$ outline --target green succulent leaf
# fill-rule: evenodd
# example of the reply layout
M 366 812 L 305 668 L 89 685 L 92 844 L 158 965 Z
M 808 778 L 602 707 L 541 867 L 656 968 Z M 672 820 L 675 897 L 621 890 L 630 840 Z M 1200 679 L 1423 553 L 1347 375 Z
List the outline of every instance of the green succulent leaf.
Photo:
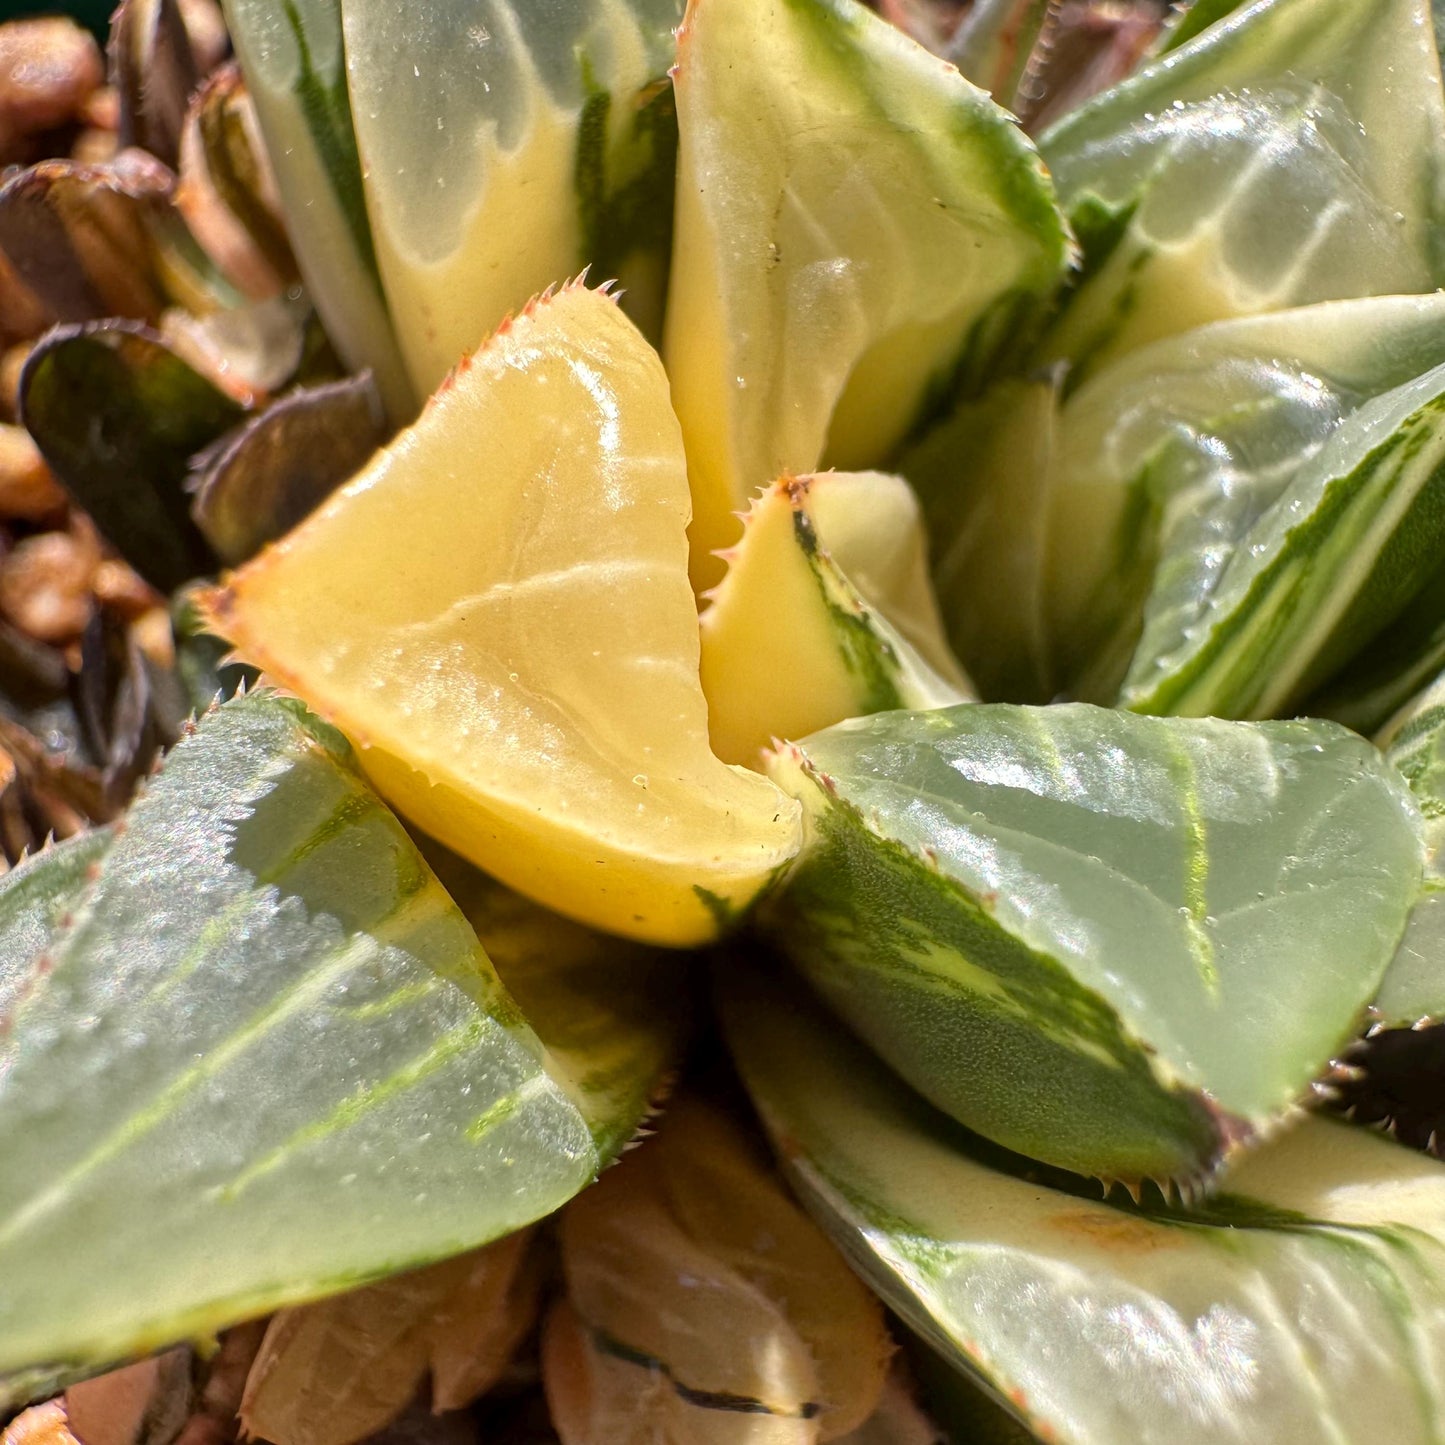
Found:
M 414 389 L 423 396 L 528 298 L 594 265 L 597 279 L 620 278 L 628 289 L 624 304 L 644 328 L 658 332 L 671 229 L 676 130 L 668 73 L 682 0 L 569 0 L 544 6 L 515 0 L 400 7 L 387 0 L 341 0 L 354 123 L 366 177 L 366 201 L 388 303 Z
M 613 1009 L 606 959 L 594 958 L 593 981 L 572 990 L 590 1012 L 560 1021 L 567 1035 L 554 1050 L 536 1033 L 490 964 L 474 932 L 398 823 L 363 782 L 346 742 L 294 702 L 255 692 L 212 711 L 177 748 L 110 844 L 95 880 L 31 970 L 35 986 L 13 991 L 0 1057 L 0 1400 L 16 1397 L 40 1379 L 81 1370 L 481 1244 L 550 1212 L 591 1180 L 635 1128 L 676 1035 L 669 1022 L 641 1006 L 635 961 L 624 970 L 623 1004 Z M 56 896 L 26 866 L 2 895 L 6 936 L 24 943 Z M 605 1088 L 586 1070 L 590 1037 L 605 1041 Z M 73 847 L 36 863 L 78 867 Z M 522 941 L 517 952 L 533 975 L 547 972 Z
M 960 652 L 987 694 L 1040 702 L 1064 689 L 1095 701 L 1123 701 L 1148 710 L 1251 716 L 1284 712 L 1312 696 L 1308 710 L 1371 726 L 1430 676 L 1445 610 L 1445 572 L 1433 560 L 1437 505 L 1432 414 L 1445 355 L 1445 298 L 1438 295 L 1342 301 L 1214 324 L 1145 347 L 1105 368 L 1064 398 L 1060 372 L 997 386 L 985 402 L 957 414 L 905 460 L 933 528 L 940 605 Z M 1344 692 L 1318 694 L 1318 686 L 1348 663 Z
M 975 1131 L 1037 1160 L 1108 1179 L 1190 1182 L 1206 1177 L 1235 1146 L 1271 1129 L 1354 1036 L 1399 940 L 1421 879 L 1421 819 L 1401 779 L 1369 744 L 1329 722 L 1241 723 L 1146 718 L 1074 704 L 1042 708 L 978 705 L 856 719 L 779 750 L 769 773 L 805 804 L 805 847 L 768 915 L 774 936 L 832 1008 L 917 1089 Z
M 947 65 L 851 0 L 697 0 L 679 37 L 677 83 L 680 134 L 677 231 L 664 352 L 687 448 L 694 501 L 694 580 L 715 582 L 718 569 L 707 553 L 737 540 L 736 512 L 761 485 L 828 466 L 860 471 L 883 464 L 928 417 L 987 374 L 1003 343 L 1019 344 L 1070 260 L 1069 241 L 1039 157 L 1011 117 Z
M 290 238 L 306 286 L 342 358 L 352 370 L 371 369 L 394 424 L 411 420 L 418 401 L 403 366 L 382 292 L 367 210 L 347 82 L 341 0 L 222 0 L 227 22 L 255 107 L 268 154 L 283 200 Z
M 968 1135 L 919 1100 L 800 996 L 753 974 L 724 991 L 725 1030 L 749 1090 L 801 1198 L 876 1290 L 958 1370 L 981 1381 L 1042 1439 L 1070 1445 L 1218 1445 L 1222 1443 L 1434 1445 L 1445 1425 L 1445 1167 L 1366 1131 L 1311 1117 L 1245 1157 L 1220 1180 L 1221 1194 L 1195 1210 L 1137 1210 L 1082 1196 Z
M 1413 908 L 1407 929 L 1374 1002 L 1373 1011 L 1382 1027 L 1400 1028 L 1445 1021 L 1445 680 L 1442 676 L 1396 717 L 1378 740 L 1386 755 L 1407 781 L 1424 818 L 1426 853 L 1422 896 Z
M 109 830 L 101 829 L 55 844 L 23 861 L 0 878 L 0 1049 L 10 1028 L 13 1013 L 29 991 L 41 981 L 49 947 L 63 919 L 81 900 L 93 865 L 98 863 L 110 841 Z
M 1227 353 L 1241 342 L 1255 350 L 1250 398 L 1236 393 L 1233 415 L 1162 444 L 1147 463 L 1144 487 L 1160 517 L 1158 551 L 1138 641 L 1119 698 L 1140 711 L 1252 717 L 1286 714 L 1401 617 L 1424 603 L 1419 616 L 1439 623 L 1445 535 L 1445 360 L 1439 335 L 1440 297 L 1322 307 L 1237 328 L 1220 327 L 1178 348 L 1191 361 L 1213 350 L 1211 380 L 1242 379 L 1243 367 Z M 1089 502 L 1077 494 L 1061 501 L 1065 512 Z M 1160 363 L 1160 347 L 1139 357 Z M 1423 361 L 1430 369 L 1401 380 Z
M 963 405 L 900 459 L 899 466 L 919 494 L 933 547 L 932 569 L 940 610 L 951 642 L 985 699 L 1023 703 L 1048 703 L 1060 690 L 1059 666 L 1048 607 L 1051 589 L 1049 521 L 1056 470 L 1068 463 L 1056 450 L 1064 369 L 1056 368 L 1038 375 L 1000 380 L 977 401 Z
M 1077 380 L 1136 346 L 1211 321 L 1342 297 L 1431 291 L 1445 276 L 1438 237 L 1445 176 L 1445 104 L 1427 0 L 1257 0 L 1054 125 L 1039 142 L 1086 251 L 1086 277 L 1044 347 L 1047 358 L 1070 360 Z
M 176 354 L 160 335 L 136 323 L 116 321 L 55 328 L 34 347 L 23 370 L 19 392 L 21 417 L 58 479 L 126 560 L 148 581 L 165 593 L 214 567 L 214 557 L 191 518 L 183 486 L 192 455 L 242 419 L 243 409 Z
M 223 562 L 235 567 L 289 530 L 365 463 L 388 436 L 378 393 L 369 374 L 289 393 L 208 451 L 191 478 L 193 519 Z

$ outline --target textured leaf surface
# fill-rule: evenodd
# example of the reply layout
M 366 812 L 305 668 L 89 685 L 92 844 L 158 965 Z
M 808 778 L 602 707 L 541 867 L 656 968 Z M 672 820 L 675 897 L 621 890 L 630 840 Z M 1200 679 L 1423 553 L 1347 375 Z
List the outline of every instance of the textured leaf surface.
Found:
M 883 464 L 929 410 L 984 373 L 1002 341 L 1011 340 L 1054 289 L 1066 263 L 1067 242 L 1048 178 L 1012 119 L 945 64 L 850 0 L 694 0 L 680 36 L 677 77 L 680 136 L 677 233 L 667 319 L 666 360 L 687 445 L 694 500 L 693 577 L 710 584 L 720 571 L 707 552 L 737 539 L 735 512 L 761 485 L 828 466 L 858 470 Z
M 410 1404 L 424 1382 L 429 1382 L 434 1411 L 460 1410 L 498 1381 L 536 1319 L 542 1275 L 530 1253 L 534 1233 L 522 1230 L 481 1249 L 318 1302 L 281 1311 L 272 1317 L 247 1380 L 239 1418 L 248 1435 L 276 1445 L 350 1445 L 384 1428 Z
M 228 27 L 253 98 L 269 158 L 284 202 L 291 243 L 308 290 L 342 358 L 352 370 L 372 369 L 393 423 L 405 422 L 415 413 L 417 401 L 402 363 L 382 292 L 364 194 L 347 82 L 340 0 L 223 0 Z
M 1085 371 L 1148 341 L 1209 321 L 1337 298 L 1432 290 L 1443 274 L 1436 232 L 1445 157 L 1445 107 L 1427 0 L 1257 0 L 1050 128 L 1039 142 L 1085 249 L 1087 278 L 1045 346 L 1049 355 L 1067 358 Z
M 724 761 L 754 766 L 774 739 L 796 739 L 850 717 L 898 707 L 923 708 L 972 700 L 971 690 L 947 647 L 928 577 L 926 545 L 916 500 L 903 479 L 879 473 L 830 473 L 780 480 L 752 501 L 742 540 L 728 554 L 729 571 L 701 617 L 701 676 L 708 707 L 712 749 Z
M 682 445 L 659 358 L 609 297 L 576 284 L 527 308 L 486 343 L 408 429 L 286 538 L 251 562 L 214 601 L 216 626 L 249 659 L 297 691 L 358 741 L 362 763 L 387 797 L 430 834 L 537 901 L 600 929 L 661 944 L 692 945 L 718 936 L 770 883 L 797 846 L 797 807 L 755 772 L 725 766 L 709 751 L 695 600 L 686 575 L 687 480 Z
M 85 892 L 91 865 L 98 863 L 109 842 L 108 830 L 97 830 L 55 845 L 33 856 L 0 877 L 0 1041 L 10 1030 L 16 1008 L 39 980 L 33 965 L 47 950 L 63 918 L 78 905 Z
M 1107 367 L 1062 400 L 1058 378 L 1013 383 L 942 427 L 907 461 L 935 534 L 941 605 L 967 663 L 987 678 L 1043 701 L 1065 686 L 1095 701 L 1113 701 L 1133 659 L 1128 702 L 1154 710 L 1263 715 L 1285 710 L 1366 642 L 1383 678 L 1384 695 L 1430 646 L 1441 585 L 1432 566 L 1436 483 L 1425 466 L 1435 444 L 1428 415 L 1406 421 L 1429 402 L 1434 384 L 1419 379 L 1445 363 L 1445 299 L 1432 296 L 1351 300 L 1215 324 L 1156 343 Z M 1392 661 L 1379 656 L 1396 617 L 1409 625 Z
M 773 920 L 786 949 L 833 1008 L 917 1088 L 971 1128 L 1028 1156 L 1106 1178 L 1190 1179 L 1209 1171 L 1233 1144 L 1271 1126 L 1353 1035 L 1403 931 L 1421 874 L 1420 818 L 1399 778 L 1370 745 L 1328 722 L 1251 724 L 1143 718 L 1079 705 L 1031 708 L 979 705 L 857 719 L 780 751 L 770 773 L 805 802 L 805 850 L 778 899 Z
M 1222 1195 L 1194 1214 L 1121 1208 L 1004 1171 L 1028 1168 L 1025 1161 L 996 1155 L 918 1100 L 802 998 L 759 983 L 725 1006 L 729 1041 L 770 1134 L 805 1202 L 885 1300 L 962 1370 L 984 1382 L 1043 1438 L 1065 1445 L 1312 1445 L 1326 1438 L 1340 1445 L 1434 1445 L 1445 1422 L 1445 1167 L 1364 1131 L 1312 1118 L 1246 1157 L 1221 1180 Z
M 21 416 L 53 471 L 106 537 L 143 577 L 165 593 L 214 567 L 214 557 L 191 519 L 183 485 L 192 455 L 242 418 L 242 408 L 179 357 L 158 334 L 130 322 L 102 322 L 54 329 L 31 352 L 20 381 Z
M 508 315 L 541 291 L 593 267 L 594 280 L 622 279 L 643 313 L 638 321 L 658 325 L 671 224 L 676 129 L 667 77 L 682 0 L 566 0 L 541 6 L 529 0 L 398 6 L 389 0 L 341 0 L 356 132 L 366 176 L 366 200 L 391 314 L 416 392 L 425 396 Z
M 881 1310 L 816 1226 L 796 1207 L 736 1126 L 712 1107 L 687 1099 L 668 1112 L 657 1137 L 630 1155 L 564 1213 L 559 1231 L 567 1297 L 549 1321 L 543 1355 L 544 1376 L 554 1419 L 566 1445 L 644 1445 L 662 1439 L 688 1445 L 814 1445 L 846 1433 L 872 1414 L 883 1389 L 889 1345 Z
M 25 1389 L 25 1373 L 99 1364 L 483 1243 L 549 1212 L 596 1175 L 604 1131 L 581 1113 L 464 920 L 393 817 L 362 782 L 344 742 L 294 703 L 255 693 L 206 716 L 130 813 L 80 911 L 49 949 L 44 978 L 15 1008 L 0 1054 L 0 1372 L 12 1393 Z
M 1374 1012 L 1382 1026 L 1411 1028 L 1426 1021 L 1445 1022 L 1445 855 L 1445 691 L 1445 678 L 1431 686 L 1393 721 L 1379 740 L 1388 759 L 1405 776 L 1425 820 L 1426 856 L 1422 896 L 1414 906 L 1406 932 L 1374 1003 Z

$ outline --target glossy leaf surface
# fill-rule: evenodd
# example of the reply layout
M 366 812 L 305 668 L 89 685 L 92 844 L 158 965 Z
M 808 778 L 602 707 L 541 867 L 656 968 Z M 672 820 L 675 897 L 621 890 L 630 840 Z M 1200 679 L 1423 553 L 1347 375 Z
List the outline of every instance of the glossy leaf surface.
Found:
M 241 62 L 285 208 L 290 240 L 308 290 L 342 358 L 352 370 L 372 369 L 393 423 L 401 424 L 413 416 L 419 403 L 403 366 L 382 292 L 364 194 L 346 74 L 340 0 L 223 0 L 228 27 Z
M 732 995 L 724 1010 L 729 1040 L 754 1100 L 801 1197 L 875 1289 L 961 1371 L 984 1383 L 1042 1438 L 1064 1445 L 1250 1445 L 1254 1442 L 1429 1445 L 1445 1424 L 1445 1166 L 1360 1129 L 1310 1118 L 1247 1156 L 1221 1179 L 1219 1196 L 1193 1213 L 1119 1207 L 1030 1175 L 1027 1161 L 996 1153 L 927 1107 L 802 997 L 757 981 Z
M 709 750 L 695 602 L 686 577 L 687 482 L 682 446 L 659 358 L 609 297 L 576 284 L 527 308 L 472 357 L 415 423 L 284 540 L 257 558 L 214 598 L 215 627 L 247 658 L 296 690 L 358 742 L 362 763 L 384 794 L 426 831 L 536 901 L 606 931 L 673 946 L 704 942 L 734 924 L 797 847 L 797 807 L 757 774 L 723 765 Z
M 780 481 L 752 501 L 742 540 L 728 553 L 729 571 L 701 617 L 701 677 L 709 708 L 712 748 L 723 761 L 754 766 L 774 739 L 798 738 L 850 717 L 898 707 L 923 708 L 971 700 L 972 691 L 948 650 L 928 578 L 927 551 L 917 503 L 903 479 L 879 473 L 823 473 Z
M 429 395 L 454 365 L 533 295 L 593 267 L 593 281 L 622 279 L 645 329 L 658 329 L 671 223 L 676 131 L 668 76 L 681 0 L 567 0 L 542 6 L 525 0 L 399 7 L 390 0 L 341 0 L 355 128 L 364 171 L 366 202 L 391 316 L 416 394 Z
M 686 439 L 694 501 L 694 580 L 710 586 L 719 573 L 707 552 L 736 541 L 736 511 L 761 485 L 828 466 L 859 470 L 884 464 L 929 411 L 984 374 L 1001 344 L 1015 341 L 1063 273 L 1069 248 L 1047 176 L 1012 118 L 945 64 L 851 0 L 694 0 L 679 38 L 677 86 L 680 136 L 677 225 L 665 347 L 674 400 Z
M 1052 127 L 1039 142 L 1085 250 L 1086 277 L 1045 346 L 1048 357 L 1069 359 L 1080 376 L 1146 342 L 1211 321 L 1343 297 L 1431 291 L 1442 278 L 1442 256 L 1436 235 L 1445 171 L 1445 103 L 1427 0 L 1256 0 Z
M 293 702 L 256 692 L 214 711 L 175 749 L 103 859 L 97 879 L 46 952 L 38 983 L 15 1006 L 0 1049 L 0 1375 L 17 1395 L 37 1376 L 101 1364 L 481 1244 L 546 1214 L 592 1179 L 631 1120 L 585 1116 L 496 974 L 468 924 L 392 816 L 365 785 L 343 740 Z
M 1402 933 L 1421 875 L 1421 820 L 1401 780 L 1370 745 L 1332 724 L 1155 720 L 1079 705 L 1033 708 L 981 705 L 856 719 L 779 751 L 770 775 L 805 802 L 806 845 L 772 912 L 784 948 L 839 1014 L 915 1087 L 974 1130 L 1031 1157 L 1104 1178 L 1190 1181 L 1209 1173 L 1234 1146 L 1271 1127 L 1355 1033 Z

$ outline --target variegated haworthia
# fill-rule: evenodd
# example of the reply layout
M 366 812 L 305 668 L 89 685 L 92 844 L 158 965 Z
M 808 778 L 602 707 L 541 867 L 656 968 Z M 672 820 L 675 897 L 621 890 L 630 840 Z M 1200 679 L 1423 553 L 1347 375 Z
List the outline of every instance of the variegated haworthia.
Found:
M 1312 1445 L 1327 1439 L 1338 1445 L 1435 1445 L 1445 1425 L 1445 1166 L 1361 1129 L 1312 1117 L 1268 1142 L 1226 1172 L 1212 1201 L 1193 1210 L 1118 1206 L 968 1135 L 914 1096 L 800 994 L 755 976 L 731 977 L 723 994 L 725 1029 L 747 1086 L 800 1197 L 877 1291 L 957 1369 L 979 1381 L 1039 1438 L 1065 1445 Z
M 283 202 L 289 234 L 307 289 L 335 345 L 350 368 L 372 370 L 393 422 L 405 422 L 414 412 L 419 400 L 403 366 L 383 294 L 366 206 L 347 81 L 340 0 L 223 0 L 228 27 L 242 65 Z
M 1068 360 L 1079 378 L 1140 344 L 1207 322 L 1342 297 L 1430 291 L 1445 277 L 1445 255 L 1436 236 L 1445 196 L 1445 104 L 1428 0 L 1255 0 L 1053 126 L 1039 141 L 1085 252 L 1085 277 L 1045 345 L 1045 356 Z
M 928 575 L 926 546 L 916 500 L 903 479 L 885 474 L 832 472 L 782 479 L 752 501 L 741 540 L 727 554 L 728 572 L 701 616 L 701 679 L 707 699 L 712 750 L 726 762 L 754 766 L 773 739 L 797 738 L 850 717 L 901 707 L 926 708 L 973 700 L 972 690 L 947 647 Z
M 0 887 L 0 935 L 9 947 L 28 947 L 63 910 L 71 913 L 18 971 L 7 962 L 0 1001 L 0 1401 L 17 1398 L 51 1380 L 479 1244 L 546 1214 L 590 1181 L 636 1127 L 669 1062 L 676 1029 L 667 1003 L 639 1008 L 635 955 L 625 1006 L 611 1007 L 607 960 L 595 959 L 587 1007 L 608 1047 L 609 1088 L 592 1088 L 575 1057 L 561 1068 L 495 972 L 470 926 L 393 817 L 365 785 L 342 738 L 294 702 L 258 692 L 215 709 L 176 750 L 112 839 L 65 845 L 8 876 Z M 98 875 L 63 906 L 51 881 L 87 868 Z M 574 1008 L 559 1022 L 576 1043 Z
M 1106 1179 L 1198 1182 L 1238 1146 L 1270 1131 L 1357 1032 L 1417 898 L 1423 856 L 1419 813 L 1401 779 L 1369 744 L 1329 722 L 1249 723 L 1146 718 L 1077 704 L 1038 708 L 978 705 L 856 719 L 779 750 L 769 773 L 805 803 L 805 848 L 768 915 L 778 942 L 840 1016 L 925 1096 L 979 1133 L 1035 1159 Z
M 982 377 L 1002 345 L 1017 342 L 1062 277 L 1070 247 L 1039 157 L 1011 117 L 947 66 L 852 0 L 693 0 L 680 35 L 676 78 L 680 139 L 676 236 L 664 347 L 675 403 L 685 434 L 694 500 L 694 581 L 711 586 L 721 573 L 709 551 L 737 540 L 735 512 L 761 485 L 828 466 L 857 470 L 883 464 L 931 410 L 947 402 L 959 385 Z
M 1372 1008 L 1377 1022 L 1385 1027 L 1409 1028 L 1428 1023 L 1445 1022 L 1445 850 L 1445 678 L 1440 678 L 1397 715 L 1377 740 L 1388 759 L 1405 776 L 1424 818 L 1426 853 L 1422 895 L 1411 912 L 1408 926 Z
M 969 664 L 988 676 L 1009 679 L 1006 647 L 1034 638 L 1027 696 L 1047 696 L 1057 689 L 1146 711 L 1250 717 L 1287 714 L 1399 618 L 1421 617 L 1396 643 L 1400 658 L 1350 720 L 1390 702 L 1420 656 L 1431 656 L 1434 613 L 1425 603 L 1438 589 L 1442 445 L 1435 420 L 1445 388 L 1445 299 L 1438 294 L 1343 301 L 1205 326 L 1144 348 L 1098 373 L 1061 402 L 1057 377 L 1017 383 L 992 410 L 961 413 L 916 453 L 911 467 L 939 536 L 941 604 Z M 964 455 L 979 461 L 965 490 L 951 490 L 950 479 Z M 991 550 L 1009 559 L 1010 571 L 979 569 Z M 1030 508 L 1018 506 L 1021 488 L 1034 499 Z M 992 584 L 1016 579 L 1017 592 Z
M 668 72 L 682 0 L 569 0 L 544 6 L 517 0 L 399 6 L 389 0 L 341 0 L 355 127 L 366 180 L 366 203 L 391 316 L 415 391 L 425 396 L 504 319 L 533 295 L 592 266 L 595 280 L 622 279 L 634 320 L 658 333 L 672 219 L 676 129 Z

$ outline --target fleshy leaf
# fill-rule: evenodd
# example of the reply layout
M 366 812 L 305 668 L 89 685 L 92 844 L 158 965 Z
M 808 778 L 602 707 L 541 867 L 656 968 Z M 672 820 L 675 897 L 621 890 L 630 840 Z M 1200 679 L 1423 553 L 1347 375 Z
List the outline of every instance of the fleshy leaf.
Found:
M 1379 1024 L 1388 1028 L 1411 1028 L 1429 1022 L 1445 1022 L 1445 680 L 1438 679 L 1394 719 L 1378 740 L 1387 757 L 1407 780 L 1425 821 L 1426 857 L 1422 895 L 1413 908 L 1407 929 L 1372 1007 Z
M 548 1213 L 591 1179 L 638 1117 L 597 1121 L 581 1112 L 466 922 L 393 817 L 366 786 L 344 741 L 294 702 L 255 692 L 206 715 L 130 812 L 80 910 L 49 947 L 43 981 L 19 1003 L 0 1051 L 0 1369 L 0 1399 L 44 1376 L 91 1367 L 480 1245 Z
M 192 455 L 241 420 L 242 408 L 178 357 L 159 335 L 133 323 L 115 322 L 56 328 L 31 351 L 20 382 L 21 416 L 56 476 L 114 546 L 145 579 L 165 593 L 214 567 L 213 556 L 191 519 L 183 485 Z
M 554 1420 L 565 1445 L 637 1445 L 663 1439 L 689 1445 L 813 1445 L 847 1433 L 871 1414 L 881 1395 L 890 1348 L 879 1308 L 826 1239 L 787 1196 L 736 1126 L 711 1107 L 687 1099 L 668 1112 L 657 1138 L 631 1154 L 563 1213 L 559 1235 L 567 1298 L 549 1320 L 543 1353 L 544 1377 Z
M 656 333 L 671 227 L 676 128 L 668 76 L 681 0 L 569 0 L 540 6 L 528 0 L 496 0 L 480 8 L 467 5 L 398 6 L 390 0 L 341 0 L 354 121 L 366 182 L 367 207 L 391 315 L 416 393 L 430 394 L 455 364 L 533 295 L 591 267 L 595 280 L 622 279 L 639 324 Z
M 1096 701 L 1113 701 L 1134 659 L 1127 702 L 1150 709 L 1264 715 L 1286 710 L 1398 616 L 1418 619 L 1420 636 L 1402 637 L 1388 681 L 1429 650 L 1441 581 L 1430 566 L 1431 478 L 1415 474 L 1430 450 L 1427 373 L 1445 364 L 1445 299 L 1437 295 L 1337 302 L 1210 325 L 1151 345 L 1103 369 L 1060 402 L 1061 375 L 1005 385 L 943 426 L 905 462 L 922 495 L 936 545 L 941 606 L 963 656 L 985 690 L 1042 702 L 1063 688 Z M 1421 443 L 1404 480 L 1419 490 L 1420 513 L 1390 533 L 1365 484 L 1389 480 L 1411 432 Z M 1196 653 L 1216 660 L 1190 702 L 1180 678 Z M 1419 402 L 1428 413 L 1393 432 Z M 1354 467 L 1360 454 L 1381 466 Z
M 361 762 L 386 797 L 427 832 L 534 900 L 607 932 L 678 947 L 707 942 L 735 925 L 797 849 L 798 807 L 758 774 L 725 765 L 710 752 L 699 671 L 698 615 L 686 572 L 687 476 L 681 440 L 659 358 L 610 298 L 577 283 L 526 308 L 470 357 L 417 420 L 294 531 L 256 558 L 212 598 L 213 625 L 243 656 L 303 696 L 359 743 Z
M 1050 591 L 1049 527 L 1063 372 L 1057 368 L 1038 377 L 1002 379 L 981 400 L 962 406 L 903 457 L 898 465 L 918 491 L 933 544 L 933 573 L 939 605 L 949 637 L 984 697 L 992 701 L 1045 703 L 1060 690 L 1048 606 Z
M 1303 377 L 1275 352 L 1260 356 L 1255 374 L 1274 372 L 1262 387 L 1255 383 L 1256 415 L 1242 417 L 1241 464 L 1227 451 L 1202 430 L 1155 454 L 1149 468 L 1153 499 L 1163 513 L 1156 565 L 1140 636 L 1119 699 L 1139 711 L 1242 717 L 1288 715 L 1312 691 L 1424 599 L 1439 608 L 1445 528 L 1445 362 L 1383 391 L 1399 372 L 1400 352 L 1380 354 L 1356 330 L 1332 338 L 1366 374 L 1354 396 L 1315 373 Z M 1410 337 L 1405 327 L 1389 340 L 1423 342 L 1422 351 L 1439 355 L 1440 334 Z M 1361 307 L 1331 321 L 1371 323 L 1370 313 Z M 1328 347 L 1327 328 L 1313 328 Z
M 350 370 L 371 369 L 393 423 L 405 423 L 416 413 L 417 399 L 403 365 L 383 295 L 367 213 L 347 83 L 340 0 L 223 0 L 228 26 L 247 81 L 284 206 L 292 244 L 305 284 L 335 346 Z
M 237 566 L 296 525 L 366 461 L 387 436 L 379 398 L 369 374 L 290 393 L 209 450 L 192 482 L 196 494 L 191 508 L 196 523 L 222 561 Z
M 860 470 L 884 464 L 931 412 L 985 375 L 1002 344 L 1017 344 L 1065 270 L 1069 247 L 1047 175 L 1012 118 L 945 64 L 851 0 L 693 0 L 679 40 L 677 86 L 680 135 L 677 228 L 664 349 L 687 448 L 694 503 L 693 581 L 710 586 L 721 572 L 710 552 L 737 540 L 736 512 L 761 485 L 828 466 Z
M 971 700 L 972 692 L 947 648 L 927 575 L 927 553 L 917 503 L 903 479 L 878 473 L 824 473 L 779 481 L 753 501 L 742 538 L 729 555 L 729 570 L 701 617 L 701 677 L 709 708 L 709 728 L 714 752 L 726 762 L 757 766 L 760 754 L 775 739 L 799 738 L 847 718 L 898 707 L 925 708 Z
M 805 848 L 769 913 L 783 948 L 840 1015 L 917 1089 L 974 1130 L 1020 1153 L 1078 1172 L 1117 1180 L 1200 1181 L 1236 1146 L 1270 1129 L 1354 1036 L 1403 931 L 1422 870 L 1421 820 L 1401 779 L 1369 744 L 1329 722 L 1241 723 L 1146 718 L 1075 704 L 1041 708 L 983 705 L 857 719 L 780 750 L 769 773 L 805 803 Z
M 1045 356 L 1070 360 L 1078 378 L 1141 344 L 1215 320 L 1352 296 L 1431 291 L 1445 276 L 1437 233 L 1445 192 L 1445 102 L 1426 0 L 1257 0 L 1050 128 L 1039 143 L 1085 251 L 1087 276 L 1045 344 Z
M 97 830 L 54 845 L 34 855 L 0 877 L 0 1051 L 13 1024 L 14 1011 L 43 978 L 44 964 L 37 968 L 63 918 L 81 903 L 93 864 L 97 864 L 109 843 L 109 832 Z
M 1130 1209 L 1028 1175 L 1028 1162 L 991 1150 L 924 1105 L 801 997 L 756 979 L 724 1001 L 728 1037 L 750 1091 L 799 1194 L 876 1290 L 960 1370 L 983 1383 L 1042 1439 L 1071 1445 L 1218 1445 L 1329 1439 L 1341 1445 L 1430 1445 L 1445 1423 L 1445 1167 L 1362 1130 L 1313 1117 L 1245 1157 L 1221 1179 L 1221 1195 L 1195 1212 Z
M 549 1072 L 559 1081 L 591 1128 L 601 1157 L 614 1158 L 635 1136 L 639 1125 L 665 1102 L 691 1013 L 691 1001 L 674 954 L 596 932 L 531 902 L 428 839 L 421 842 L 424 855 L 477 934 L 498 973 L 545 1048 Z

